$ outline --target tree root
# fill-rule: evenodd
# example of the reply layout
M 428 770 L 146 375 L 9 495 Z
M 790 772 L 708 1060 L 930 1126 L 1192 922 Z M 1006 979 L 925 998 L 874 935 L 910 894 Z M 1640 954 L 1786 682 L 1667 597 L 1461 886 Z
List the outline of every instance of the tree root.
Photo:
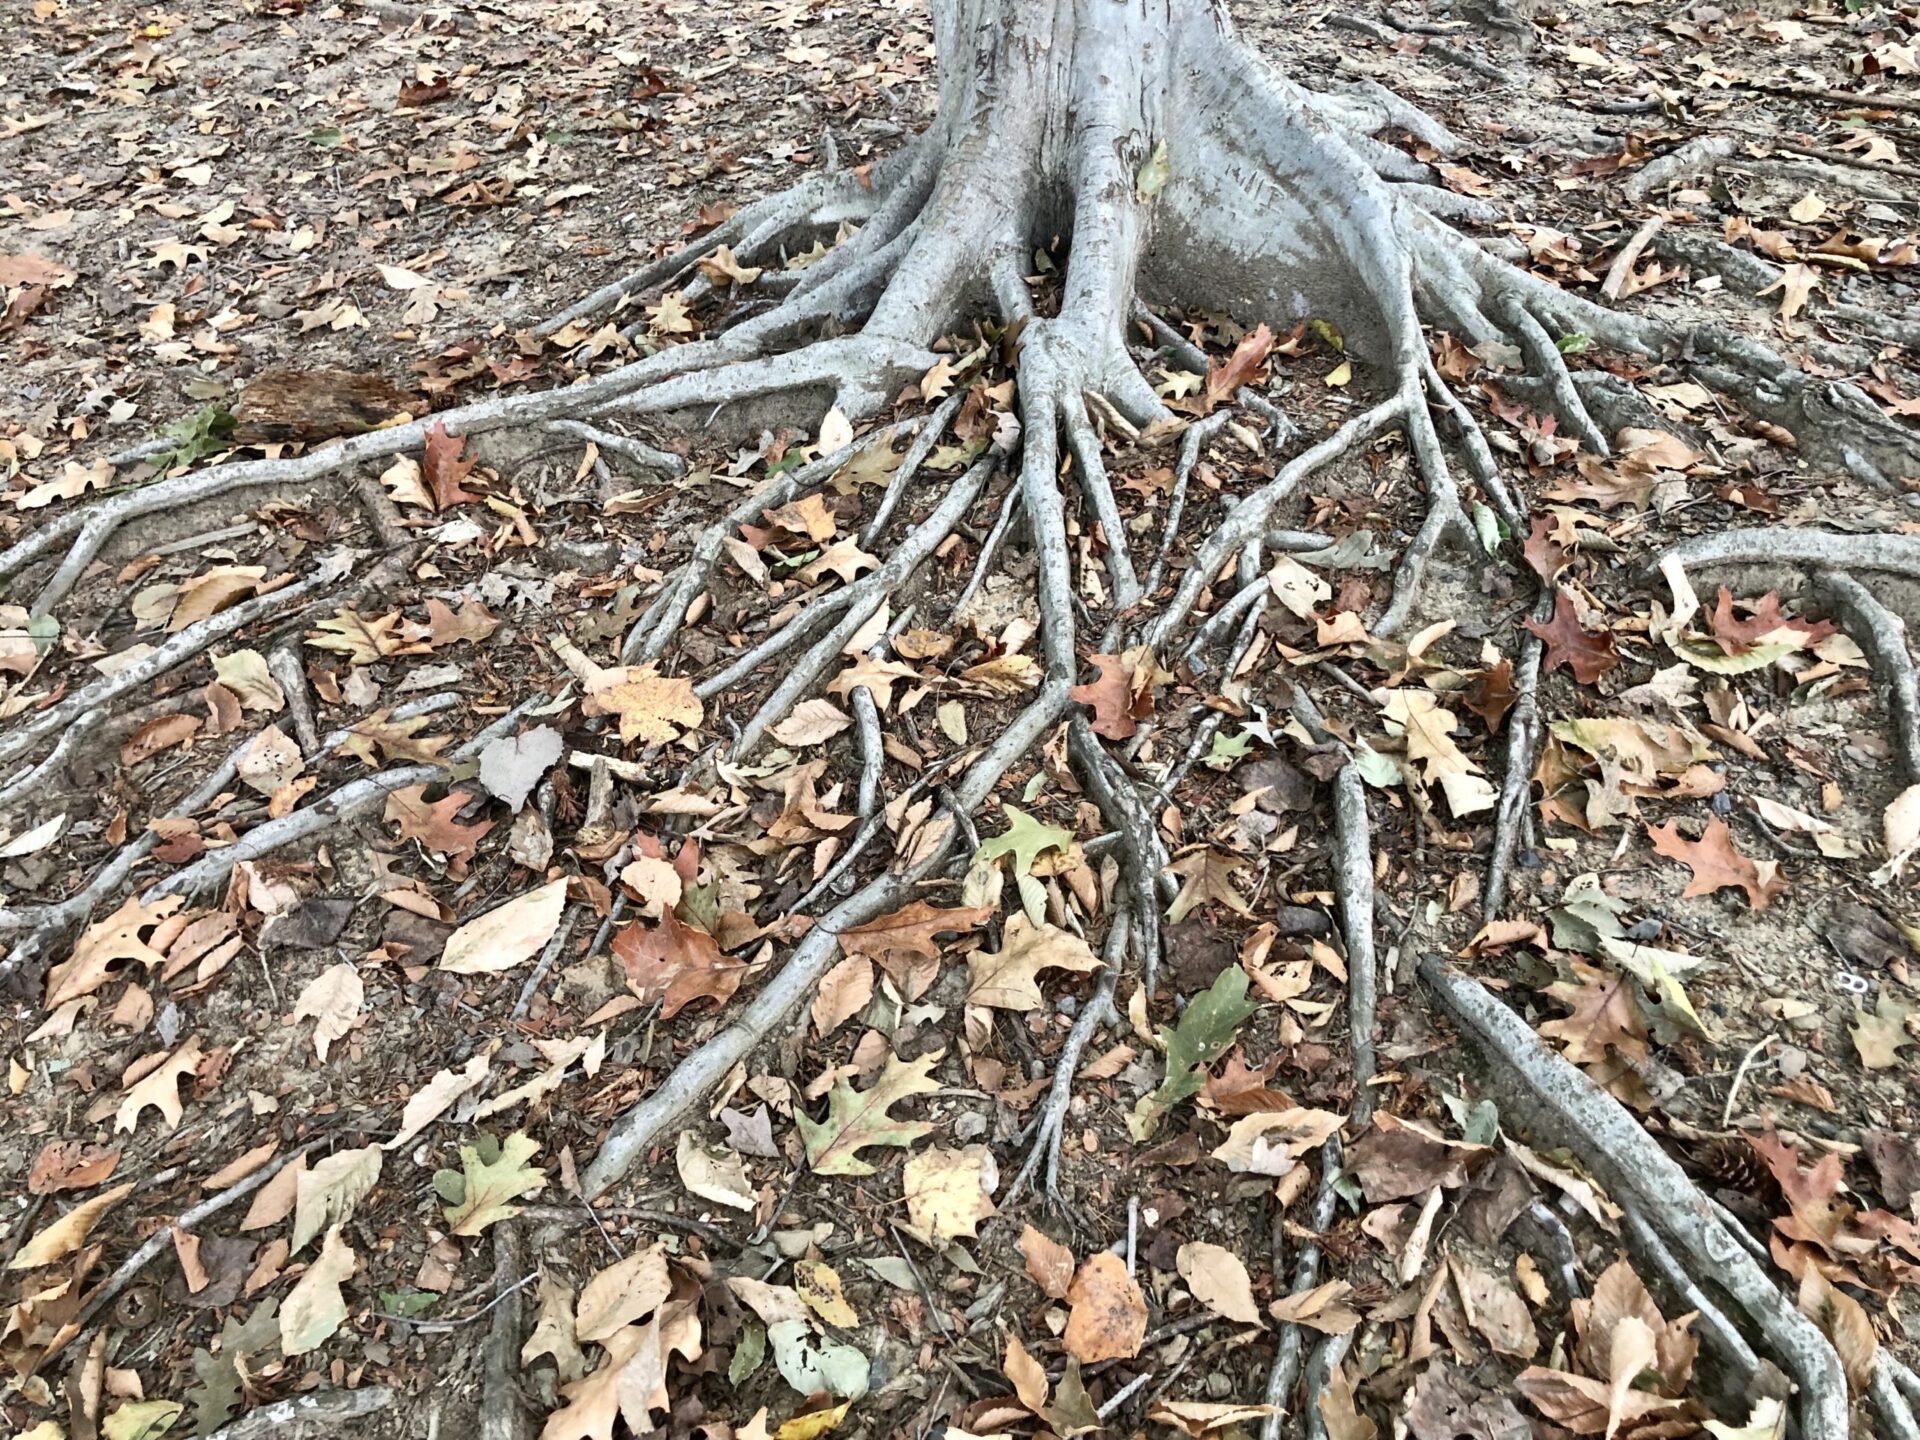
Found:
M 1824 1335 L 1786 1299 L 1748 1251 L 1726 1228 L 1688 1177 L 1619 1103 L 1543 1044 L 1531 1028 L 1472 979 L 1453 970 L 1437 956 L 1422 959 L 1418 971 L 1492 1072 L 1506 1102 L 1502 1110 L 1568 1147 L 1620 1205 L 1632 1212 L 1669 1246 L 1698 1289 L 1725 1294 L 1733 1310 L 1755 1328 L 1776 1361 L 1798 1385 L 1800 1422 L 1807 1435 L 1842 1436 L 1848 1429 L 1847 1388 L 1838 1357 Z
M 1280 1440 L 1283 1421 L 1300 1375 L 1304 1349 L 1304 1328 L 1296 1323 L 1280 1323 L 1275 1356 L 1262 1401 L 1274 1410 L 1263 1420 L 1261 1440 Z M 1323 1234 L 1332 1227 L 1338 1197 L 1334 1185 L 1343 1164 L 1343 1149 L 1339 1136 L 1330 1137 L 1321 1148 L 1319 1186 L 1309 1224 L 1316 1235 Z M 1290 1294 L 1297 1295 L 1313 1289 L 1318 1284 L 1322 1253 L 1318 1240 L 1310 1240 L 1302 1245 L 1296 1258 Z M 1279 1275 L 1275 1273 L 1275 1290 L 1279 1289 Z M 1309 1391 L 1309 1406 L 1313 1407 L 1313 1392 Z
M 1545 735 L 1537 697 L 1545 644 L 1530 630 L 1521 642 L 1519 663 L 1514 673 L 1515 701 L 1507 716 L 1508 736 L 1504 771 L 1496 815 L 1495 832 L 1481 898 L 1482 916 L 1488 922 L 1498 919 L 1506 899 L 1513 861 L 1527 819 L 1533 771 Z M 1555 603 L 1552 590 L 1545 590 L 1535 607 L 1534 619 L 1544 625 L 1550 620 Z
M 1920 783 L 1920 677 L 1916 672 L 1904 620 L 1881 603 L 1863 584 L 1843 570 L 1817 570 L 1814 576 L 1814 593 L 1854 639 L 1859 642 L 1887 688 L 1887 712 L 1901 766 L 1910 783 Z

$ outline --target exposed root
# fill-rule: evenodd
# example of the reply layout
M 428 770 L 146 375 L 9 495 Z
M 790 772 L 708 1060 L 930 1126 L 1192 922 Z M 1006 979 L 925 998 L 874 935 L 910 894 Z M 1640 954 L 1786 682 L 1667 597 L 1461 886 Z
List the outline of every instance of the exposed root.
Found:
M 1810 529 L 1767 528 L 1722 530 L 1701 535 L 1667 548 L 1656 559 L 1655 566 L 1674 560 L 1686 567 L 1774 563 L 1847 571 L 1869 570 L 1920 578 L 1920 536 L 1888 533 L 1850 534 Z
M 1798 1407 L 1803 1434 L 1835 1437 L 1848 1433 L 1847 1386 L 1832 1345 L 1782 1294 L 1744 1246 L 1730 1234 L 1689 1178 L 1621 1105 L 1543 1043 L 1530 1027 L 1477 983 L 1431 955 L 1420 962 L 1419 973 L 1499 1080 L 1503 1111 L 1571 1149 L 1587 1171 L 1599 1179 L 1615 1202 L 1630 1210 L 1669 1246 L 1693 1283 L 1708 1293 L 1724 1293 L 1732 1310 L 1754 1328 L 1774 1359 L 1799 1386 Z
M 1071 1104 L 1073 1083 L 1086 1047 L 1095 1031 L 1104 1024 L 1119 1024 L 1112 1002 L 1128 945 L 1129 911 L 1117 908 L 1111 920 L 1104 955 L 1106 964 L 1055 1059 L 1055 1068 L 1045 1102 L 1028 1131 L 1028 1157 L 1005 1191 L 1006 1203 L 1023 1197 L 1044 1162 L 1043 1194 L 1052 1203 L 1059 1204 L 1058 1170 L 1066 1116 Z
M 1481 901 L 1482 916 L 1489 922 L 1498 918 L 1506 898 L 1514 858 L 1527 817 L 1534 768 L 1544 733 L 1538 702 L 1538 691 L 1545 644 L 1530 630 L 1522 640 L 1513 682 L 1516 699 L 1506 718 L 1508 730 L 1505 766 L 1496 814 L 1495 829 Z M 1543 624 L 1550 620 L 1554 605 L 1553 592 L 1545 590 L 1535 608 L 1534 619 Z
M 1304 1328 L 1294 1323 L 1280 1323 L 1275 1357 L 1262 1401 L 1275 1410 L 1262 1421 L 1261 1440 L 1280 1440 L 1283 1422 L 1300 1374 L 1304 1348 Z M 1338 1196 L 1334 1186 L 1343 1162 L 1343 1147 L 1337 1135 L 1325 1142 L 1320 1151 L 1320 1180 L 1309 1224 L 1316 1235 L 1323 1234 L 1332 1227 Z M 1290 1294 L 1297 1295 L 1313 1289 L 1318 1284 L 1322 1252 L 1318 1240 L 1309 1240 L 1302 1245 L 1296 1258 Z M 1279 1289 L 1279 1274 L 1275 1274 L 1275 1289 Z M 1313 1406 L 1313 1394 L 1309 1391 L 1309 1406 Z
M 633 439 L 575 420 L 557 420 L 548 423 L 547 428 L 558 433 L 570 435 L 593 444 L 604 452 L 615 454 L 642 469 L 676 478 L 686 475 L 686 462 L 678 456 Z
M 1815 593 L 1866 653 L 1887 688 L 1887 712 L 1901 766 L 1910 783 L 1920 783 L 1920 682 L 1907 637 L 1907 627 L 1903 619 L 1884 606 L 1864 585 L 1843 570 L 1819 570 L 1814 577 Z

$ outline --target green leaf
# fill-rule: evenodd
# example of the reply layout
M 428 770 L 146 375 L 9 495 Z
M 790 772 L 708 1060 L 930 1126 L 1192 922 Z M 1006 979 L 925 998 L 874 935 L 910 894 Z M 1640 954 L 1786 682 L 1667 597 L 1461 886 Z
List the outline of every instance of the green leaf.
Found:
M 751 1318 L 744 1321 L 736 1340 L 728 1371 L 729 1384 L 737 1388 L 756 1372 L 764 1362 L 767 1346 L 766 1330 L 759 1321 Z
M 441 1297 L 433 1292 L 416 1290 L 379 1292 L 380 1313 L 402 1319 L 410 1319 L 423 1313 L 434 1305 Z
M 1555 343 L 1560 353 L 1564 355 L 1577 355 L 1585 353 L 1593 347 L 1593 336 L 1580 332 L 1574 332 L 1560 337 Z
M 973 869 L 989 867 L 1005 857 L 1011 857 L 1013 875 L 1027 914 L 1036 925 L 1043 923 L 1045 914 L 1045 891 L 1029 872 L 1039 855 L 1050 850 L 1066 851 L 1074 838 L 1070 831 L 1038 821 L 1017 807 L 1006 805 L 1004 809 L 1009 818 L 1009 827 L 1006 833 L 983 842 L 971 861 Z
M 1404 772 L 1398 759 L 1394 756 L 1373 750 L 1362 738 L 1357 740 L 1352 752 L 1352 762 L 1363 780 L 1376 788 L 1385 789 L 1401 785 L 1404 781 Z
M 543 1188 L 547 1180 L 542 1169 L 525 1164 L 538 1148 L 538 1144 L 523 1132 L 516 1132 L 503 1142 L 494 1142 L 491 1137 L 483 1137 L 482 1146 L 461 1146 L 463 1191 L 461 1200 L 447 1207 L 445 1213 L 454 1236 L 475 1236 L 492 1224 L 520 1212 L 509 1202 Z M 484 1149 L 497 1147 L 495 1160 L 485 1158 Z M 435 1188 L 446 1194 L 436 1174 Z
M 1252 752 L 1253 736 L 1243 727 L 1236 735 L 1229 737 L 1221 730 L 1216 730 L 1209 753 L 1200 762 L 1213 770 L 1224 771 L 1231 770 L 1235 763 Z
M 171 449 L 153 457 L 152 462 L 162 473 L 187 465 L 227 447 L 236 425 L 234 416 L 223 404 L 210 404 L 191 416 L 177 420 L 162 428 L 161 436 L 173 442 Z
M 1258 1007 L 1246 999 L 1248 975 L 1236 965 L 1224 969 L 1209 989 L 1192 999 L 1174 1030 L 1161 1029 L 1167 1057 L 1166 1076 L 1159 1088 L 1141 1100 L 1128 1117 L 1128 1129 L 1136 1141 L 1148 1140 L 1175 1107 L 1201 1090 L 1206 1078 L 1205 1068 L 1232 1046 L 1239 1027 Z
M 1137 197 L 1143 202 L 1151 200 L 1166 185 L 1171 175 L 1167 143 L 1163 138 L 1137 174 L 1136 183 Z
M 805 1144 L 808 1160 L 816 1174 L 865 1176 L 874 1173 L 874 1167 L 858 1157 L 858 1151 L 871 1146 L 909 1146 L 936 1128 L 929 1122 L 893 1120 L 887 1113 L 891 1106 L 912 1096 L 937 1090 L 940 1086 L 928 1074 L 945 1052 L 935 1052 L 905 1063 L 889 1053 L 880 1076 L 866 1092 L 856 1092 L 844 1076 L 837 1078 L 828 1098 L 828 1112 L 824 1121 L 817 1122 L 800 1113 L 795 1118 Z
M 310 131 L 308 138 L 311 143 L 320 148 L 333 148 L 338 146 L 344 141 L 344 133 L 339 126 L 319 126 Z
M 787 1383 L 804 1396 L 824 1391 L 842 1399 L 857 1399 L 867 1393 L 871 1366 L 867 1356 L 850 1346 L 813 1338 L 804 1320 L 783 1320 L 769 1327 L 767 1335 L 772 1345 L 776 1366 Z
M 1470 508 L 1475 531 L 1486 553 L 1492 555 L 1497 553 L 1501 542 L 1501 528 L 1498 518 L 1489 506 L 1475 499 Z
M 1771 666 L 1785 656 L 1804 648 L 1798 641 L 1760 641 L 1748 651 L 1736 656 L 1728 656 L 1716 642 L 1668 635 L 1667 642 L 1670 649 L 1695 668 L 1717 675 L 1740 675 Z

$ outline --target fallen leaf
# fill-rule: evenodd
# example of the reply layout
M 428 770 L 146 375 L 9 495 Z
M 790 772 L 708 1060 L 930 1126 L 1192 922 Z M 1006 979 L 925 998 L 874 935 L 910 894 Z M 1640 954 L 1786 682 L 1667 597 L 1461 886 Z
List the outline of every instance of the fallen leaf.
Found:
M 356 1021 L 365 998 L 365 987 L 357 967 L 349 962 L 341 962 L 329 967 L 304 987 L 295 1004 L 291 1019 L 314 1018 L 316 1022 L 313 1039 L 318 1059 L 324 1064 L 332 1042 L 346 1036 Z
M 1071 1250 L 1025 1223 L 1019 1243 L 1028 1275 L 1050 1299 L 1066 1299 L 1076 1266 Z
M 566 881 L 561 878 L 517 897 L 460 926 L 448 938 L 437 968 L 457 974 L 497 973 L 519 965 L 539 951 L 557 930 L 566 902 Z
M 990 1150 L 980 1144 L 957 1150 L 935 1146 L 910 1157 L 902 1169 L 902 1182 L 910 1220 L 918 1228 L 941 1240 L 976 1237 L 978 1224 L 997 1213 L 990 1194 L 997 1186 L 998 1170 Z
M 672 910 L 665 910 L 657 927 L 638 923 L 618 931 L 612 943 L 613 953 L 622 965 L 630 989 L 645 1003 L 662 1002 L 661 1018 L 670 1018 L 692 1001 L 706 998 L 723 1005 L 737 990 L 746 973 L 746 964 L 726 957 L 710 934 L 681 922 Z
M 339 1224 L 328 1229 L 319 1257 L 306 1268 L 287 1296 L 279 1314 L 281 1351 L 289 1357 L 307 1353 L 319 1347 L 335 1333 L 348 1314 L 341 1286 L 357 1269 L 357 1258 L 343 1237 Z
M 134 1182 L 128 1182 L 82 1202 L 32 1236 L 9 1260 L 7 1268 L 11 1270 L 26 1270 L 54 1263 L 81 1249 L 95 1226 L 106 1212 L 134 1190 Z
M 1261 1326 L 1259 1310 L 1252 1292 L 1250 1276 L 1244 1263 L 1231 1251 L 1219 1245 L 1203 1242 L 1191 1242 L 1181 1245 L 1177 1254 L 1177 1270 L 1196 1299 L 1214 1313 L 1242 1324 Z
M 828 1098 L 828 1113 L 822 1122 L 801 1114 L 794 1116 L 815 1174 L 865 1176 L 873 1173 L 874 1167 L 858 1157 L 858 1151 L 871 1146 L 909 1146 L 933 1130 L 929 1122 L 896 1120 L 887 1113 L 895 1103 L 940 1088 L 929 1074 L 944 1052 L 932 1052 L 904 1064 L 889 1052 L 880 1075 L 866 1092 L 856 1092 L 843 1074 L 837 1077 Z
M 510 1202 L 545 1187 L 546 1177 L 542 1170 L 526 1163 L 537 1150 L 539 1144 L 522 1132 L 516 1132 L 500 1142 L 498 1158 L 488 1161 L 477 1146 L 459 1146 L 463 1172 L 437 1171 L 434 1182 L 443 1195 L 456 1184 L 461 1188 L 459 1200 L 450 1200 L 444 1212 L 452 1234 L 459 1236 L 479 1235 L 490 1225 L 520 1213 Z
M 1683 862 L 1694 874 L 1682 896 L 1689 898 L 1705 895 L 1726 888 L 1741 888 L 1754 910 L 1764 910 L 1772 899 L 1789 888 L 1775 860 L 1755 861 L 1736 850 L 1728 827 L 1722 819 L 1711 819 L 1699 841 L 1686 840 L 1679 832 L 1677 820 L 1660 827 L 1647 826 L 1648 835 L 1657 853 Z
M 1590 632 L 1581 627 L 1576 608 L 1564 588 L 1556 593 L 1554 616 L 1545 626 L 1530 617 L 1525 622 L 1527 628 L 1546 644 L 1545 673 L 1564 666 L 1571 669 L 1580 685 L 1591 685 L 1621 663 L 1610 631 Z
M 1020 1011 L 1034 1011 L 1045 1003 L 1037 978 L 1040 970 L 1057 968 L 1083 973 L 1099 970 L 1104 964 L 1083 939 L 1050 924 L 1032 925 L 1025 914 L 1017 914 L 1005 925 L 1000 952 L 977 951 L 968 957 L 969 983 L 966 1000 L 969 1005 Z
M 1112 1359 L 1128 1359 L 1138 1354 L 1145 1337 L 1147 1312 L 1144 1296 L 1119 1257 L 1103 1250 L 1090 1257 L 1077 1270 L 1067 1297 L 1070 1309 L 1062 1341 L 1067 1353 L 1084 1365 Z

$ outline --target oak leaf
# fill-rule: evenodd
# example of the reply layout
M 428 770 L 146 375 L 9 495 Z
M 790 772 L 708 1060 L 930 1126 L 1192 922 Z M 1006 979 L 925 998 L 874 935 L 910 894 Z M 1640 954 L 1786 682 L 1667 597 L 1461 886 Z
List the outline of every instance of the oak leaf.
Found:
M 839 944 L 844 953 L 873 959 L 889 976 L 909 1002 L 918 998 L 936 978 L 942 949 L 935 938 L 942 934 L 971 932 L 992 915 L 992 906 L 940 908 L 918 899 L 894 913 L 839 933 Z
M 1038 984 L 1038 971 L 1056 967 L 1084 973 L 1101 969 L 1104 962 L 1097 957 L 1085 940 L 1050 924 L 1035 926 L 1024 913 L 1013 916 L 1004 929 L 1001 949 L 997 952 L 976 952 L 968 957 L 969 985 L 966 1001 L 970 1005 L 1021 1011 L 1037 1011 L 1045 1003 Z
M 464 640 L 476 644 L 490 636 L 501 623 L 477 600 L 466 601 L 457 612 L 437 598 L 430 598 L 426 603 L 429 631 L 428 644 L 436 650 Z
M 896 1120 L 887 1113 L 894 1104 L 940 1088 L 929 1074 L 945 1052 L 933 1052 L 907 1063 L 888 1053 L 883 1070 L 868 1091 L 856 1092 L 844 1076 L 837 1077 L 829 1094 L 827 1118 L 818 1122 L 803 1114 L 795 1115 L 811 1166 L 816 1174 L 865 1176 L 874 1173 L 874 1167 L 859 1157 L 858 1151 L 873 1146 L 909 1146 L 935 1129 L 929 1122 Z
M 1568 1061 L 1582 1065 L 1602 1062 L 1613 1049 L 1631 1059 L 1644 1059 L 1649 1054 L 1647 1025 L 1630 977 L 1601 969 L 1577 960 L 1570 961 L 1575 980 L 1546 986 L 1546 994 L 1568 1006 L 1572 1013 L 1564 1019 L 1549 1021 L 1538 1028 L 1543 1037 L 1561 1041 Z
M 417 840 L 431 852 L 453 858 L 470 857 L 476 853 L 479 843 L 494 827 L 495 821 L 486 820 L 474 825 L 462 825 L 456 817 L 471 805 L 475 796 L 459 790 L 438 801 L 425 800 L 427 786 L 419 785 L 397 790 L 388 795 L 383 814 L 384 821 L 398 824 L 401 840 Z
M 1091 729 L 1105 739 L 1126 740 L 1137 732 L 1139 720 L 1153 713 L 1152 689 L 1136 690 L 1134 671 L 1126 657 L 1097 653 L 1091 660 L 1100 672 L 1098 680 L 1070 688 L 1069 699 L 1087 705 L 1096 712 Z
M 461 1145 L 462 1172 L 440 1171 L 435 1175 L 435 1185 L 445 1199 L 457 1186 L 460 1198 L 449 1201 L 444 1213 L 454 1236 L 477 1236 L 494 1223 L 516 1216 L 520 1211 L 511 1202 L 546 1186 L 545 1172 L 526 1163 L 538 1149 L 538 1143 L 522 1132 L 516 1132 L 499 1143 L 497 1158 L 488 1160 L 477 1146 Z
M 611 947 L 625 971 L 630 989 L 645 1003 L 662 1002 L 661 1019 L 670 1018 L 695 999 L 707 998 L 722 1006 L 737 990 L 745 974 L 746 964 L 726 957 L 711 934 L 681 922 L 672 910 L 665 910 L 658 927 L 638 923 L 618 932 Z
M 478 500 L 483 497 L 464 490 L 461 483 L 475 468 L 477 460 L 461 458 L 465 443 L 465 438 L 449 435 L 443 422 L 436 422 L 426 433 L 422 469 L 435 501 L 436 507 L 443 510 L 449 506 Z
M 1621 663 L 1610 631 L 1590 632 L 1582 627 L 1574 603 L 1563 588 L 1556 593 L 1554 616 L 1545 626 L 1530 617 L 1526 621 L 1526 627 L 1546 644 L 1545 671 L 1549 673 L 1562 666 L 1572 669 L 1579 684 L 1590 685 Z
M 1776 860 L 1756 861 L 1740 853 L 1733 844 L 1731 833 L 1724 820 L 1713 818 L 1698 842 L 1685 839 L 1679 832 L 1677 820 L 1660 827 L 1647 826 L 1648 837 L 1658 853 L 1685 863 L 1694 874 L 1682 896 L 1689 898 L 1706 895 L 1728 887 L 1742 889 L 1754 910 L 1764 910 L 1770 901 L 1788 888 Z
M 177 1127 L 183 1115 L 183 1105 L 177 1090 L 178 1080 L 195 1072 L 202 1058 L 200 1040 L 194 1036 L 128 1088 L 116 1112 L 115 1131 L 136 1131 L 141 1113 L 149 1106 L 160 1110 L 170 1130 Z
M 142 932 L 147 932 L 178 910 L 185 900 L 179 896 L 167 896 L 149 905 L 130 897 L 117 911 L 92 925 L 81 935 L 70 958 L 48 971 L 46 1003 L 49 1010 L 100 989 L 112 979 L 118 965 L 133 959 L 152 969 L 162 964 L 165 958 L 142 938 Z
M 1468 759 L 1451 737 L 1461 727 L 1457 717 L 1441 706 L 1433 692 L 1422 689 L 1397 689 L 1390 692 L 1383 714 L 1404 728 L 1408 759 L 1420 766 L 1424 780 L 1439 783 L 1456 818 L 1493 808 L 1499 798 L 1477 764 Z
M 1744 618 L 1734 615 L 1734 601 L 1729 589 L 1723 585 L 1718 591 L 1716 606 L 1709 620 L 1713 640 L 1728 657 L 1747 654 L 1770 638 L 1788 638 L 1799 648 L 1809 647 L 1837 633 L 1835 626 L 1828 621 L 1812 622 L 1787 617 L 1781 612 L 1779 594 L 1772 590 L 1755 601 L 1741 603 L 1750 613 Z M 1789 632 L 1786 637 L 1778 636 L 1781 631 Z

